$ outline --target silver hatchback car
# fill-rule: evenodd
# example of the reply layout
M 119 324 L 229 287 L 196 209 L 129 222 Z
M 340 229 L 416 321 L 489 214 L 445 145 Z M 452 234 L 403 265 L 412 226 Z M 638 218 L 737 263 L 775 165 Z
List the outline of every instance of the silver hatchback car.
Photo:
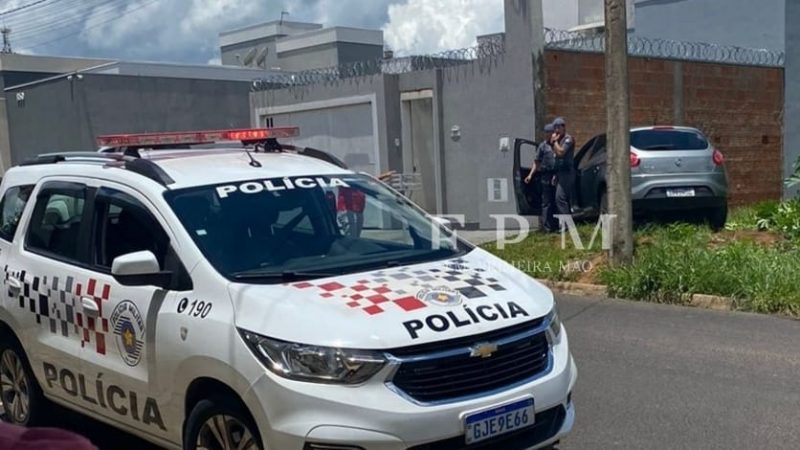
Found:
M 632 196 L 634 214 L 639 215 L 652 212 L 692 212 L 706 219 L 711 227 L 716 230 L 723 228 L 727 218 L 728 179 L 723 156 L 698 129 L 688 127 L 655 126 L 631 129 L 631 149 L 630 153 Z M 607 208 L 606 182 L 606 137 L 604 133 L 589 140 L 575 155 L 575 212 L 581 215 L 596 215 Z

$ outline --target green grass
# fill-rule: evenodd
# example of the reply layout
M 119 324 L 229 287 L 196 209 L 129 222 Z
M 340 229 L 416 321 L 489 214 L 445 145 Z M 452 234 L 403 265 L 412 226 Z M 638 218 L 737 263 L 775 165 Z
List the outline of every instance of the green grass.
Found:
M 576 281 L 582 273 L 576 263 L 582 264 L 586 261 L 590 261 L 600 255 L 599 244 L 600 237 L 598 236 L 594 251 L 585 251 L 576 249 L 568 236 L 566 240 L 566 244 L 563 249 L 560 234 L 552 234 L 546 235 L 532 231 L 525 240 L 517 244 L 507 244 L 504 249 L 498 249 L 494 243 L 484 244 L 483 248 L 508 262 L 532 277 L 557 281 Z M 593 226 L 581 225 L 578 228 L 585 245 L 588 246 L 588 242 L 592 233 Z
M 627 298 L 660 302 L 679 303 L 684 301 L 688 294 L 700 294 L 719 295 L 736 299 L 738 308 L 751 311 L 800 315 L 800 254 L 795 247 L 782 244 L 766 245 L 750 240 L 714 243 L 710 232 L 702 227 L 686 225 L 672 225 L 651 234 L 647 242 L 638 246 L 633 266 L 621 268 L 608 268 L 599 274 L 600 281 L 608 286 L 611 295 Z
M 614 268 L 598 263 L 603 253 L 596 246 L 595 250 L 583 251 L 575 249 L 568 238 L 566 248 L 562 249 L 560 236 L 532 235 L 522 242 L 498 251 L 491 243 L 483 247 L 535 277 L 556 280 L 574 281 L 581 276 L 579 271 L 562 270 L 568 262 L 578 260 L 595 261 L 592 280 L 607 285 L 611 295 L 630 299 L 669 303 L 684 303 L 690 294 L 720 295 L 735 298 L 738 309 L 768 313 L 781 313 L 800 316 L 800 250 L 793 238 L 792 220 L 784 221 L 790 224 L 782 234 L 786 240 L 776 233 L 754 233 L 767 210 L 775 210 L 776 206 L 759 205 L 737 210 L 732 213 L 729 231 L 721 234 L 713 234 L 706 226 L 685 224 L 649 225 L 635 231 L 636 247 L 634 263 L 627 267 Z M 585 225 L 581 227 L 581 236 L 586 244 L 594 226 Z

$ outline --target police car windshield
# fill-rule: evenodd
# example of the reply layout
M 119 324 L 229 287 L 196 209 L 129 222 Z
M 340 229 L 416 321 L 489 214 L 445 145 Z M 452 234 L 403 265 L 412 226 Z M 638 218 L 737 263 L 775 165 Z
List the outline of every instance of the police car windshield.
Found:
M 347 174 L 338 176 L 320 176 L 262 179 L 170 191 L 165 194 L 167 200 L 204 255 L 219 272 L 232 280 L 261 283 L 279 283 L 289 279 L 322 277 L 454 257 L 469 250 L 467 246 L 453 238 L 447 230 L 432 222 L 405 198 L 395 193 L 376 180 L 363 175 Z

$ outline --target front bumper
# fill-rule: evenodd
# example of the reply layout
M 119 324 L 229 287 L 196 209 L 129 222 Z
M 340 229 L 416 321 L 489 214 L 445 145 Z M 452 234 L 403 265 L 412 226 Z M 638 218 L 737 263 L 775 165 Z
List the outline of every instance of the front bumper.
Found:
M 415 404 L 389 389 L 383 381 L 392 368 L 388 367 L 366 384 L 356 387 L 349 387 L 304 383 L 284 379 L 267 372 L 255 382 L 245 398 L 257 423 L 266 447 L 284 450 L 303 450 L 307 443 L 349 446 L 366 450 L 443 450 L 464 448 L 464 413 L 487 409 L 533 396 L 536 415 L 542 426 L 518 431 L 486 442 L 510 450 L 528 450 L 548 445 L 562 438 L 571 431 L 576 413 L 569 398 L 577 377 L 577 370 L 568 348 L 568 333 L 564 329 L 559 341 L 552 346 L 553 364 L 549 373 L 529 383 L 497 393 L 460 402 L 429 406 Z M 487 448 L 479 444 L 468 448 L 475 449 Z

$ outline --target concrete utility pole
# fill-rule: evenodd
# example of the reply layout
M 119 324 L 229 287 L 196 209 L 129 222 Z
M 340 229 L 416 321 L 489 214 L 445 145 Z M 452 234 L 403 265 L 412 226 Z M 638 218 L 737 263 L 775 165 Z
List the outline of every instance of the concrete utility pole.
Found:
M 608 199 L 609 213 L 616 216 L 614 221 L 610 257 L 613 265 L 622 265 L 632 263 L 633 254 L 632 208 L 631 199 L 630 166 L 629 82 L 628 75 L 627 22 L 625 0 L 605 0 L 606 55 L 605 60 L 607 132 L 608 164 Z

